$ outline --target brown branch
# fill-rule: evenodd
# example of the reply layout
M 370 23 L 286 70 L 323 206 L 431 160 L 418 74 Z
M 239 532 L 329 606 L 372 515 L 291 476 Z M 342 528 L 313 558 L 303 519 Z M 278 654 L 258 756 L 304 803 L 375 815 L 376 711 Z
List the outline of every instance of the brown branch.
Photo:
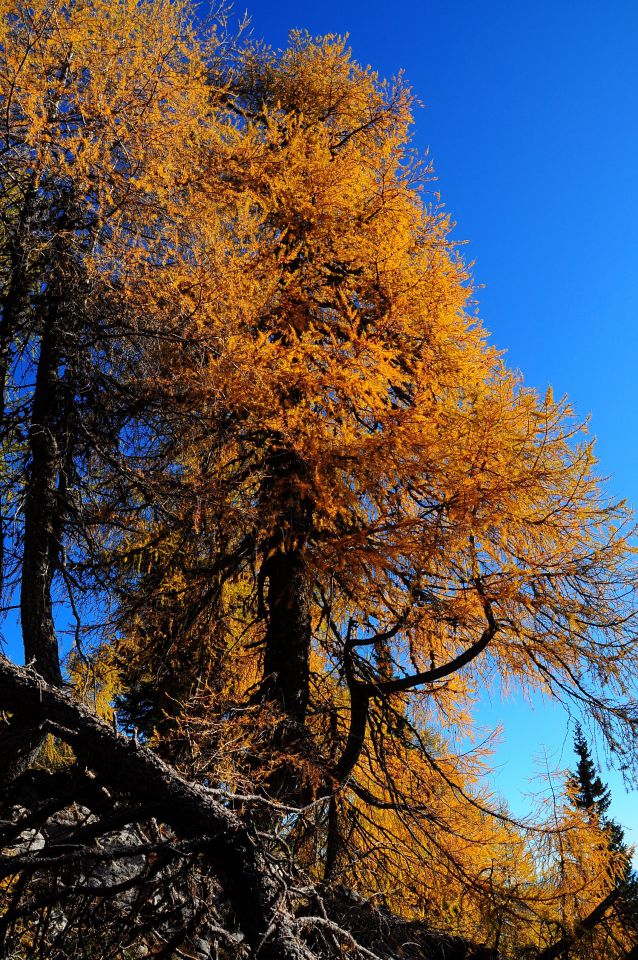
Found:
M 494 615 L 491 604 L 484 592 L 480 578 L 476 577 L 474 582 L 482 603 L 487 622 L 487 626 L 479 640 L 446 664 L 408 676 L 370 684 L 372 692 L 386 694 L 406 691 L 420 685 L 437 681 L 446 678 L 471 662 L 487 647 L 498 631 L 499 625 Z
M 291 918 L 284 909 L 282 884 L 251 831 L 237 815 L 220 804 L 206 788 L 188 782 L 145 747 L 120 735 L 65 692 L 47 683 L 32 669 L 19 667 L 0 655 L 0 702 L 2 707 L 33 724 L 48 720 L 58 725 L 63 739 L 73 748 L 79 760 L 88 766 L 117 793 L 127 795 L 138 803 L 153 803 L 162 819 L 183 839 L 211 837 L 203 852 L 222 886 L 249 945 L 264 960 L 310 960 L 312 954 L 299 940 Z
M 356 643 L 351 636 L 354 625 L 351 620 L 346 639 L 344 653 L 344 672 L 350 695 L 350 722 L 346 744 L 340 758 L 335 767 L 333 776 L 335 786 L 339 786 L 346 782 L 355 766 L 360 755 L 363 745 L 367 726 L 369 705 L 371 694 L 369 685 L 357 681 L 354 668 L 353 651 Z M 331 792 L 329 788 L 325 792 Z
M 420 685 L 437 681 L 453 674 L 472 661 L 489 645 L 499 628 L 489 600 L 485 595 L 480 578 L 476 576 L 475 585 L 482 602 L 487 622 L 487 626 L 478 641 L 446 664 L 409 676 L 383 681 L 373 681 L 361 682 L 356 679 L 353 658 L 353 651 L 359 642 L 349 636 L 346 640 L 344 660 L 344 671 L 350 694 L 350 723 L 346 745 L 333 773 L 333 784 L 340 786 L 348 779 L 358 760 L 364 742 L 367 725 L 370 700 L 373 696 L 385 695 L 408 690 Z
M 621 889 L 616 887 L 594 908 L 588 916 L 577 925 L 573 933 L 567 935 L 545 949 L 536 956 L 535 960 L 556 960 L 564 954 L 588 932 L 595 928 L 604 918 L 611 906 L 617 901 L 621 894 Z M 628 957 L 632 957 L 633 951 Z

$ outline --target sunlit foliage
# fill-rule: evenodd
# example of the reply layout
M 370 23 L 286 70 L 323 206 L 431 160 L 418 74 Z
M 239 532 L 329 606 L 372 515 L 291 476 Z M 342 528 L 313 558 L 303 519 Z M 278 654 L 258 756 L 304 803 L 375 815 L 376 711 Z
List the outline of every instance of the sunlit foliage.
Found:
M 35 597 L 45 598 L 24 647 L 48 681 L 60 681 L 51 591 L 65 598 L 76 644 L 69 671 L 78 695 L 121 730 L 149 744 L 185 774 L 248 806 L 314 880 L 378 898 L 393 911 L 514 956 L 571 937 L 581 942 L 579 925 L 611 893 L 619 867 L 601 826 L 572 806 L 564 789 L 539 819 L 517 824 L 489 787 L 489 751 L 474 747 L 473 708 L 482 692 L 507 690 L 568 700 L 592 717 L 629 772 L 635 759 L 637 659 L 630 515 L 622 503 L 610 502 L 598 477 L 591 441 L 565 401 L 536 394 L 491 345 L 476 310 L 470 273 L 451 235 L 451 219 L 428 192 L 433 170 L 410 149 L 414 102 L 401 77 L 391 84 L 355 63 L 343 39 L 294 33 L 284 53 L 230 41 L 221 23 L 203 29 L 186 0 L 38 2 L 4 4 L 0 56 L 3 334 L 2 375 L 6 464 L 2 476 L 4 508 L 26 499 L 6 537 L 6 594 L 20 581 L 24 624 Z M 612 921 L 604 956 L 622 956 L 623 924 Z

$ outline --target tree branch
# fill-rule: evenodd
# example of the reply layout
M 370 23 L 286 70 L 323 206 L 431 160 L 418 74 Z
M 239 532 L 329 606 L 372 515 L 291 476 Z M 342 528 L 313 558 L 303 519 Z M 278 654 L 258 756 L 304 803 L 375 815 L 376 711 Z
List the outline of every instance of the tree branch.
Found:
M 310 960 L 313 954 L 300 942 L 291 918 L 284 909 L 282 884 L 248 827 L 240 818 L 217 801 L 206 788 L 189 783 L 145 747 L 118 734 L 83 706 L 75 702 L 69 694 L 50 685 L 32 669 L 19 667 L 0 655 L 0 704 L 19 718 L 28 717 L 29 724 L 49 720 L 59 725 L 61 736 L 74 750 L 80 760 L 88 765 L 115 791 L 129 795 L 141 804 L 151 802 L 179 837 L 186 839 L 210 837 L 204 853 L 220 882 L 249 944 L 265 960 Z
M 586 918 L 577 925 L 573 933 L 562 938 L 542 951 L 537 955 L 536 960 L 556 960 L 564 954 L 588 932 L 595 928 L 604 918 L 611 906 L 617 901 L 621 894 L 621 889 L 616 887 L 596 906 Z M 633 957 L 633 951 L 629 956 Z

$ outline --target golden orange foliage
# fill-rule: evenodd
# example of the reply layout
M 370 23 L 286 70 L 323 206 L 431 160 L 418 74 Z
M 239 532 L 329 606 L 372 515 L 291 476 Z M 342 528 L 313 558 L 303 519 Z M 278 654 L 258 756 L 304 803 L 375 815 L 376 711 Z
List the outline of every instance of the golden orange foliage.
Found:
M 187 0 L 80 0 L 71 4 L 38 0 L 25 7 L 4 1 L 0 85 L 18 191 L 68 191 L 73 217 L 57 233 L 81 261 L 94 304 L 109 304 L 114 343 L 108 369 L 134 409 L 109 458 L 96 448 L 90 468 L 97 476 L 85 502 L 106 582 L 118 589 L 119 710 L 157 746 L 197 775 L 301 811 L 287 828 L 300 861 L 311 871 L 383 898 L 395 910 L 480 940 L 497 937 L 504 950 L 549 943 L 607 895 L 614 869 L 601 831 L 567 806 L 530 830 L 513 823 L 481 784 L 487 758 L 463 759 L 454 754 L 454 734 L 471 736 L 473 704 L 483 691 L 499 684 L 574 700 L 592 714 L 616 749 L 635 741 L 635 719 L 626 706 L 637 674 L 629 516 L 624 505 L 608 501 L 597 475 L 591 442 L 564 400 L 540 396 L 504 365 L 473 310 L 471 277 L 450 234 L 450 218 L 426 197 L 430 170 L 411 153 L 412 97 L 401 81 L 389 85 L 353 61 L 343 39 L 295 33 L 283 54 L 252 47 L 231 51 L 220 33 L 201 34 Z M 275 779 L 285 762 L 295 771 Z

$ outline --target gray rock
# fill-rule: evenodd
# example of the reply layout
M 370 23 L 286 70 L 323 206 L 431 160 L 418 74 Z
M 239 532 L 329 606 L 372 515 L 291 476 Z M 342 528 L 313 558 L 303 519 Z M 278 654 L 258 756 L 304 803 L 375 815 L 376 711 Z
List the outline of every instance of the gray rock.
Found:
M 101 837 L 97 845 L 97 850 L 103 857 L 99 859 L 86 858 L 79 882 L 89 891 L 118 886 L 141 876 L 146 868 L 146 857 L 142 854 L 135 854 L 135 849 L 144 843 L 137 830 L 132 827 L 114 831 Z M 127 905 L 136 894 L 134 888 L 115 895 L 113 902 L 122 906 Z M 113 859 L 108 858 L 109 848 L 118 849 L 124 847 L 131 847 L 131 854 Z
M 2 855 L 7 856 L 22 856 L 42 850 L 46 844 L 46 840 L 42 833 L 33 828 L 27 828 L 18 835 L 13 845 L 2 850 Z

